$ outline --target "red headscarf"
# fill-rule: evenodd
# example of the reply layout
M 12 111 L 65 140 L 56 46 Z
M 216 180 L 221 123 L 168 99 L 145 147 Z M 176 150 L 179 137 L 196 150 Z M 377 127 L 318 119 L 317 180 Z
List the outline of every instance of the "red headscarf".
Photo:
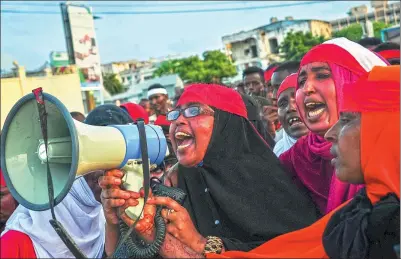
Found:
M 330 153 L 331 143 L 327 141 L 321 136 L 311 132 L 307 136 L 301 137 L 293 147 L 280 156 L 280 160 L 289 171 L 297 176 L 310 192 L 313 199 L 323 214 L 330 212 L 345 201 L 353 197 L 362 186 L 358 185 L 352 185 L 341 182 L 335 176 L 333 167 L 331 164 L 332 155 Z M 371 70 L 375 65 L 382 66 L 386 66 L 386 63 L 374 53 L 358 44 L 343 38 L 339 38 L 330 40 L 313 48 L 305 55 L 301 61 L 300 70 L 307 64 L 315 62 L 325 62 L 330 66 L 336 89 L 336 93 L 337 105 L 342 96 L 342 89 L 344 84 L 353 83 L 362 75 Z M 302 113 L 300 117 L 305 120 Z
M 145 124 L 148 124 L 149 122 L 149 117 L 147 113 L 142 106 L 132 103 L 127 103 L 120 105 L 120 107 L 125 108 L 128 113 L 134 121 L 135 121 L 140 118 L 144 120 Z
M 281 84 L 277 92 L 277 98 L 279 98 L 280 94 L 286 90 L 290 88 L 296 88 L 297 84 L 297 78 L 298 74 L 297 73 L 293 73 L 285 78 Z
M 378 54 L 387 60 L 389 59 L 393 59 L 397 58 L 400 59 L 400 50 L 384 50 L 376 53 L 378 53 Z
M 234 90 L 223 86 L 212 84 L 193 84 L 186 87 L 183 93 L 177 103 L 177 106 L 193 102 L 205 104 L 219 109 L 223 111 L 247 118 L 247 111 L 244 103 L 240 95 Z
M 166 115 L 158 115 L 155 122 L 154 123 L 155 125 L 162 126 L 167 126 L 169 127 L 171 123 L 171 122 L 167 120 Z
M 278 67 L 279 66 L 275 66 L 271 68 L 270 69 L 265 71 L 264 74 L 264 78 L 266 83 L 270 81 L 271 79 L 273 74 Z
M 364 76 L 355 84 L 344 85 L 344 91 L 349 97 L 341 101 L 340 111 L 346 111 L 361 112 L 361 164 L 368 197 L 373 205 L 389 193 L 394 193 L 400 198 L 400 87 L 400 65 L 390 67 L 375 67 L 368 76 Z M 309 227 L 277 237 L 249 252 L 230 251 L 220 255 L 208 253 L 207 258 L 328 258 L 322 243 L 323 233 L 332 215 L 349 202 L 345 202 L 337 208 Z M 361 99 L 360 94 L 361 86 L 366 93 Z

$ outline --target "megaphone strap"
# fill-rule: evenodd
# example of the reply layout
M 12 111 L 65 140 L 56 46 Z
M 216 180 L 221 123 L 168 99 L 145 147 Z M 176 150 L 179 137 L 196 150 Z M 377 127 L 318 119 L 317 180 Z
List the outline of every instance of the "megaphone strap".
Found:
M 39 115 L 40 123 L 42 135 L 44 140 L 46 157 L 48 190 L 49 202 L 52 218 L 50 221 L 50 223 L 60 238 L 71 252 L 76 258 L 87 258 L 78 247 L 69 235 L 61 224 L 57 221 L 54 210 L 54 203 L 55 205 L 54 196 L 54 191 L 53 182 L 48 161 L 48 157 L 47 153 L 48 147 L 47 124 L 47 114 L 45 105 L 45 101 L 43 93 L 42 88 L 37 88 L 32 91 L 36 99 Z

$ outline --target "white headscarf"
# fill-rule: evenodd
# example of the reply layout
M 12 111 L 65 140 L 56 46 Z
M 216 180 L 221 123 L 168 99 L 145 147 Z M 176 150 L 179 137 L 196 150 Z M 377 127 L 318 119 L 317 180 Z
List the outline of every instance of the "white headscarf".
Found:
M 273 151 L 276 155 L 278 157 L 289 149 L 296 143 L 297 139 L 291 137 L 286 133 L 284 129 L 283 130 L 282 138 L 275 144 Z
M 95 198 L 91 190 L 83 177 L 79 177 L 75 181 L 70 191 L 60 204 L 57 205 L 54 210 L 57 219 L 63 226 L 74 241 L 84 254 L 89 258 L 101 258 L 103 254 L 105 241 L 105 218 L 103 213 L 102 206 Z M 15 230 L 27 234 L 32 241 L 37 258 L 75 258 L 63 242 L 48 221 L 52 219 L 50 210 L 42 211 L 31 211 L 21 205 L 19 205 L 7 222 L 3 235 L 9 230 Z

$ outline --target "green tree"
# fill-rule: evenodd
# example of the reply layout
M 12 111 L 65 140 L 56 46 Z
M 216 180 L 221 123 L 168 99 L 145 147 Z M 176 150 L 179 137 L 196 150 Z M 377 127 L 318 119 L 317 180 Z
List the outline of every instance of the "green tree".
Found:
M 180 64 L 180 60 L 169 60 L 161 63 L 157 70 L 154 72 L 153 76 L 159 77 L 165 75 L 173 74 L 177 73 L 177 68 L 178 68 Z
M 122 84 L 119 81 L 116 76 L 116 74 L 105 74 L 107 75 L 103 75 L 103 84 L 106 90 L 112 95 L 118 94 L 124 92 L 124 88 Z
M 177 74 L 186 82 L 220 82 L 222 78 L 229 77 L 236 75 L 236 70 L 234 66 L 224 54 L 217 50 L 213 51 L 207 51 L 203 53 L 203 59 L 200 59 L 199 56 L 192 56 L 185 58 L 167 61 L 163 62 L 158 69 L 154 72 L 153 76 L 159 77 L 164 75 Z
M 225 54 L 218 50 L 212 51 L 207 51 L 203 53 L 205 72 L 206 70 L 205 79 L 204 77 L 205 82 L 215 82 L 220 83 L 222 78 L 225 78 L 235 76 L 237 72 L 235 67 Z
M 290 31 L 286 36 L 280 47 L 281 52 L 284 53 L 284 59 L 287 61 L 299 60 L 313 47 L 325 41 L 325 38 L 322 36 L 317 37 L 312 35 L 313 34 L 309 32 L 305 33 L 301 31 L 296 32 Z
M 358 41 L 362 38 L 363 34 L 363 32 L 361 24 L 353 24 L 340 30 L 332 33 L 333 38 L 344 37 L 350 40 L 354 41 Z M 392 25 L 384 23 L 384 22 L 379 21 L 377 22 L 373 22 L 374 37 L 379 38 L 381 38 L 381 30 L 392 26 Z
M 383 22 L 373 22 L 374 36 L 374 37 L 379 38 L 381 38 L 381 30 L 388 28 L 392 26 L 391 24 L 387 24 Z
M 363 32 L 362 28 L 360 24 L 353 24 L 349 26 L 338 31 L 332 33 L 333 38 L 345 37 L 346 38 L 352 41 L 358 41 L 362 38 L 363 34 Z

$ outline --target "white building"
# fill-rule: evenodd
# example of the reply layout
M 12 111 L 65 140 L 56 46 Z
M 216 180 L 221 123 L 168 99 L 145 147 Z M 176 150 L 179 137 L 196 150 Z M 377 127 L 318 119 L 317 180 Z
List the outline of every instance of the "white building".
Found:
M 226 51 L 226 55 L 232 60 L 238 71 L 239 75 L 241 75 L 243 70 L 250 66 L 257 66 L 264 69 L 272 62 L 280 61 L 280 51 L 279 46 L 284 40 L 288 32 L 293 31 L 311 32 L 315 36 L 323 36 L 327 38 L 331 36 L 331 26 L 329 22 L 317 20 L 295 20 L 291 17 L 286 17 L 286 20 L 278 21 L 276 17 L 271 19 L 271 23 L 248 31 L 242 31 L 234 34 L 223 36 L 222 39 Z

